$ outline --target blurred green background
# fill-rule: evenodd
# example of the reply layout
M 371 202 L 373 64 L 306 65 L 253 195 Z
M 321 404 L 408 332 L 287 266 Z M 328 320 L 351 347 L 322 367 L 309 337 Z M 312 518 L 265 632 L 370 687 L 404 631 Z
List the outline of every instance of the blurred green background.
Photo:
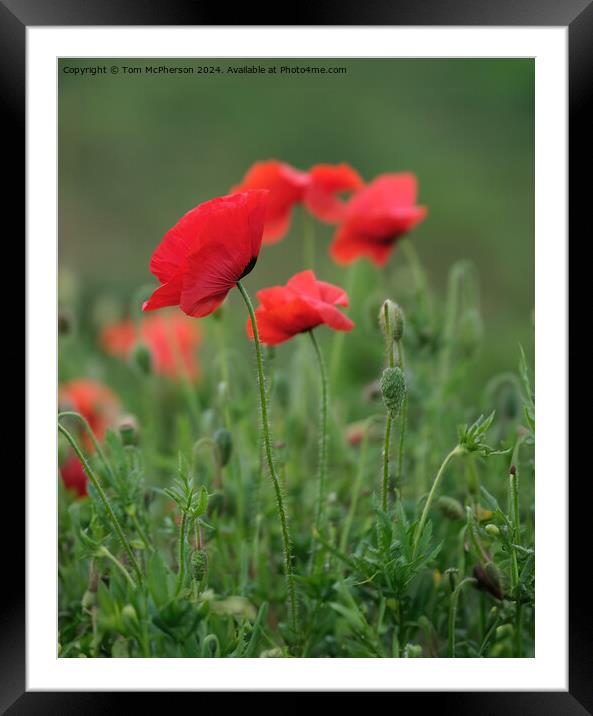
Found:
M 444 298 L 448 272 L 454 262 L 465 257 L 476 264 L 481 282 L 485 332 L 483 351 L 466 380 L 480 384 L 494 373 L 517 368 L 518 342 L 533 356 L 534 249 L 534 62 L 526 59 L 194 60 L 101 60 L 60 60 L 59 75 L 59 265 L 77 279 L 86 295 L 116 298 L 125 308 L 139 287 L 151 282 L 147 263 L 165 231 L 196 203 L 227 193 L 254 161 L 276 157 L 304 170 L 319 162 L 349 162 L 368 181 L 381 172 L 414 171 L 419 178 L 419 203 L 428 206 L 429 216 L 412 235 L 438 302 Z M 290 235 L 281 243 L 263 249 L 258 266 L 246 283 L 251 291 L 282 282 L 304 267 L 301 218 L 296 212 Z M 148 64 L 184 66 L 315 65 L 347 67 L 347 74 L 251 75 L 221 74 L 155 75 L 123 73 L 123 66 L 144 67 Z M 321 278 L 345 285 L 348 270 L 334 265 L 326 253 L 334 228 L 317 224 L 316 272 Z M 398 300 L 397 268 L 406 262 L 397 250 L 389 262 L 387 290 Z M 363 266 L 358 296 L 378 285 L 373 268 Z M 106 75 L 76 76 L 63 69 L 107 65 Z M 239 306 L 239 297 L 231 295 L 231 306 Z M 111 64 L 120 67 L 119 74 L 110 74 Z M 237 320 L 244 324 L 242 308 Z

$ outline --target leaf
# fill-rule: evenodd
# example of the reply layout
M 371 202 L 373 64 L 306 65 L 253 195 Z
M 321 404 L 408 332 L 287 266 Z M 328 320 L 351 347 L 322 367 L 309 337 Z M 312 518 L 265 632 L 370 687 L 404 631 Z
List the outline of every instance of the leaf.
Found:
M 151 556 L 148 563 L 148 585 L 150 593 L 157 607 L 164 606 L 170 599 L 168 587 L 168 582 L 169 572 L 162 557 L 158 552 L 154 552 Z

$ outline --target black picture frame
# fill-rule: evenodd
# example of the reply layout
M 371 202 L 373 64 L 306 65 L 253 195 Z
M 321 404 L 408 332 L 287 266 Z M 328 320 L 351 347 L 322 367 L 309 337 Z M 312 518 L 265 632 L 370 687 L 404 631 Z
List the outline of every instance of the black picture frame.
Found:
M 588 153 L 593 81 L 593 0 L 497 0 L 414 0 L 355 3 L 350 0 L 335 0 L 292 7 L 283 19 L 254 17 L 252 5 L 231 11 L 236 25 L 369 25 L 554 26 L 569 27 L 569 182 L 569 230 L 574 236 L 580 223 L 590 229 L 590 221 L 584 223 L 584 213 L 589 209 L 591 180 L 584 182 L 578 177 L 590 175 Z M 31 26 L 130 25 L 218 25 L 229 17 L 228 8 L 194 0 L 111 0 L 0 0 L 0 83 L 4 148 L 4 211 L 14 215 L 17 226 L 23 223 L 25 214 L 23 150 L 25 146 L 26 78 L 26 27 Z M 589 594 L 590 560 L 582 557 L 575 545 L 589 544 L 590 506 L 581 494 L 582 483 L 569 494 L 569 542 L 574 546 L 569 556 L 569 690 L 565 692 L 482 692 L 398 693 L 397 708 L 402 709 L 404 700 L 421 698 L 424 708 L 429 697 L 441 712 L 492 714 L 593 714 L 593 621 L 590 617 Z M 99 692 L 26 692 L 25 641 L 25 561 L 24 522 L 12 525 L 10 545 L 4 550 L 2 608 L 0 615 L 0 710 L 12 714 L 55 714 L 119 712 L 137 706 L 138 694 Z M 4 480 L 4 502 L 14 507 L 23 500 L 23 485 L 15 477 Z M 151 694 L 151 700 L 161 698 L 163 694 Z

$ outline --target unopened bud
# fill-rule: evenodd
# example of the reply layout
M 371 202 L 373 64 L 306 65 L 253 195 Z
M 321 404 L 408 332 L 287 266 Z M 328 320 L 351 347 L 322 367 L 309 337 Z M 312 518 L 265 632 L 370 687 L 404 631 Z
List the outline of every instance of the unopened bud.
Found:
M 495 539 L 499 537 L 500 537 L 500 531 L 498 527 L 494 524 L 489 524 L 484 527 L 485 531 L 491 538 Z
M 96 601 L 96 593 L 90 590 L 86 590 L 82 598 L 81 603 L 83 609 L 89 610 L 95 605 Z
M 389 328 L 394 341 L 398 342 L 402 338 L 404 330 L 404 315 L 400 306 L 388 298 L 382 305 L 379 314 L 379 324 L 384 336 L 387 338 L 387 321 L 389 324 Z
M 406 395 L 406 387 L 404 374 L 399 367 L 390 368 L 384 369 L 380 382 L 380 386 L 384 404 L 393 419 L 397 418 L 403 405 Z
M 150 375 L 152 372 L 153 364 L 152 355 L 147 345 L 143 341 L 138 341 L 133 348 L 131 355 L 132 364 L 144 375 Z
M 225 428 L 219 428 L 214 434 L 213 438 L 218 450 L 220 461 L 220 466 L 223 467 L 229 463 L 232 451 L 232 434 Z
M 125 446 L 134 446 L 138 444 L 139 433 L 138 422 L 136 418 L 132 415 L 126 415 L 120 419 L 117 426 L 122 442 Z
M 462 316 L 459 322 L 458 337 L 461 348 L 465 355 L 471 356 L 479 346 L 482 340 L 483 334 L 483 324 L 481 316 L 477 309 L 473 308 L 466 311 Z
M 448 518 L 452 520 L 461 520 L 465 518 L 466 513 L 461 503 L 454 498 L 447 496 L 441 496 L 438 500 L 437 505 L 441 512 Z
M 132 630 L 138 625 L 138 618 L 137 613 L 133 605 L 127 604 L 122 608 L 121 616 L 123 624 L 127 629 Z
M 196 582 L 200 582 L 207 573 L 208 563 L 207 553 L 203 550 L 195 550 L 191 556 L 191 571 L 192 577 Z

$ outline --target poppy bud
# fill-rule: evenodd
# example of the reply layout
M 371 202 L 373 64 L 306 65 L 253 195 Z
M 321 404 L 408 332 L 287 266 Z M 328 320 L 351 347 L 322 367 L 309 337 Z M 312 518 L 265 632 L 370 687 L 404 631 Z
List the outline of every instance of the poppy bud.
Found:
M 195 550 L 191 556 L 191 572 L 193 580 L 200 582 L 207 573 L 208 563 L 207 553 L 203 550 Z
M 132 364 L 137 367 L 142 374 L 149 375 L 152 373 L 153 364 L 152 355 L 147 345 L 143 341 L 138 341 L 133 348 L 131 355 Z
M 452 520 L 461 520 L 465 518 L 466 513 L 461 503 L 454 498 L 447 496 L 441 496 L 438 500 L 437 505 L 441 512 L 448 518 Z
M 397 418 L 400 412 L 406 396 L 406 387 L 404 375 L 402 371 L 398 366 L 393 368 L 386 368 L 383 372 L 380 382 L 380 386 L 384 404 L 393 419 Z
M 484 568 L 481 564 L 476 564 L 473 570 L 473 576 L 478 580 L 478 588 L 484 589 L 497 599 L 502 600 L 504 596 L 502 574 L 496 565 L 492 562 L 488 562 Z
M 213 438 L 218 450 L 220 461 L 220 466 L 223 467 L 229 463 L 232 451 L 232 434 L 225 428 L 219 428 L 214 434 Z
M 495 539 L 499 537 L 500 536 L 500 532 L 499 528 L 495 525 L 493 524 L 489 524 L 484 527 L 486 532 L 491 538 Z
M 458 337 L 461 349 L 466 356 L 471 356 L 479 346 L 482 340 L 483 334 L 483 324 L 481 316 L 477 309 L 473 308 L 466 311 L 461 317 L 459 322 Z
M 82 608 L 86 610 L 90 610 L 94 606 L 96 602 L 96 594 L 90 590 L 86 590 L 82 598 L 81 603 Z
M 123 608 L 121 614 L 122 623 L 126 629 L 132 632 L 135 630 L 138 625 L 138 616 L 134 606 L 130 604 L 126 604 Z
M 379 314 L 379 324 L 383 335 L 387 338 L 386 313 L 388 319 L 391 332 L 394 341 L 398 342 L 402 338 L 404 330 L 404 315 L 400 306 L 388 298 L 382 305 Z
M 126 446 L 134 446 L 138 444 L 139 432 L 137 419 L 132 415 L 126 415 L 120 419 L 117 426 L 122 443 Z

